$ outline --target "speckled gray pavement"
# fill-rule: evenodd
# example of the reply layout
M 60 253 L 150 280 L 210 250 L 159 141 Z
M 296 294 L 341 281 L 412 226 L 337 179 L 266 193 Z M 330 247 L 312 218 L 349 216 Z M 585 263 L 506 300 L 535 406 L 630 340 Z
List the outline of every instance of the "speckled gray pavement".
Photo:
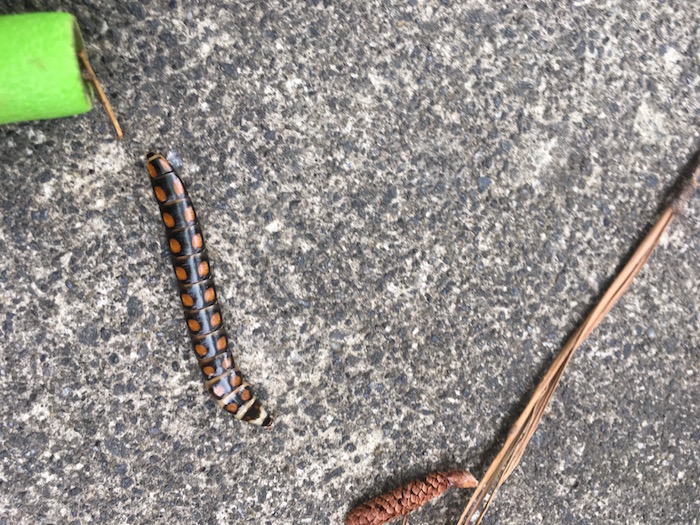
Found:
M 536 2 L 496 7 L 487 1 L 305 2 L 150 1 L 122 3 L 93 0 L 74 5 L 93 62 L 127 134 L 119 143 L 100 108 L 82 117 L 0 127 L 0 392 L 0 524 L 177 523 L 232 524 L 339 524 L 352 504 L 433 469 L 459 467 L 481 476 L 546 366 L 656 217 L 686 163 L 700 146 L 700 14 L 693 1 Z M 576 355 L 519 468 L 500 492 L 484 524 L 697 524 L 700 520 L 700 270 L 700 195 L 676 223 L 626 296 Z M 277 420 L 269 432 L 243 424 L 222 412 L 205 392 L 191 351 L 144 162 L 149 148 L 168 154 L 188 185 L 204 227 L 236 359 Z M 470 493 L 454 491 L 417 513 L 410 524 L 455 524 Z M 59 8 L 65 3 L 4 3 L 2 12 Z

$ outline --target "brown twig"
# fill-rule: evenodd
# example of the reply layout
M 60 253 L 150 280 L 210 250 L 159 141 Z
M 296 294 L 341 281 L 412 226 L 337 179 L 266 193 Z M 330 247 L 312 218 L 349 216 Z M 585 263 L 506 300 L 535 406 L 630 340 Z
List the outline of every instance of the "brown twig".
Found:
M 528 404 L 509 432 L 505 443 L 478 485 L 459 520 L 457 525 L 464 525 L 470 522 L 483 506 L 475 525 L 480 523 L 500 487 L 512 473 L 518 464 L 543 415 L 566 368 L 574 353 L 596 327 L 629 287 L 674 219 L 680 214 L 693 192 L 700 182 L 700 164 L 698 164 L 680 193 L 666 209 L 651 230 L 643 240 L 592 311 L 567 342 L 558 355 L 535 390 Z M 484 500 L 491 495 L 484 506 Z
M 93 69 L 89 61 L 86 53 L 84 49 L 78 50 L 78 56 L 87 73 L 83 78 L 91 83 L 95 89 L 97 95 L 107 114 L 109 119 L 113 126 L 119 139 L 123 139 L 123 133 L 115 114 Z
M 347 516 L 345 520 L 345 525 L 380 525 L 401 516 L 406 516 L 403 523 L 407 522 L 407 515 L 441 494 L 450 488 L 471 488 L 476 487 L 478 482 L 469 472 L 456 470 L 451 472 L 438 472 L 429 474 L 422 479 L 408 483 L 398 488 L 374 498 L 354 508 Z

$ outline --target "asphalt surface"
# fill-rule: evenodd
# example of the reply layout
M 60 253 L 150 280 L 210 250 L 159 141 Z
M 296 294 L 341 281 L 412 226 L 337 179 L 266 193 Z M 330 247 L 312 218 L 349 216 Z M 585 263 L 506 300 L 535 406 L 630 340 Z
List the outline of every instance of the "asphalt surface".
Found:
M 156 523 L 339 524 L 352 504 L 434 469 L 465 468 L 481 476 L 547 365 L 657 216 L 680 174 L 700 144 L 700 13 L 693 1 L 584 1 L 516 3 L 433 1 L 379 2 L 86 1 L 69 7 L 80 22 L 89 55 L 126 132 L 119 143 L 100 109 L 70 119 L 0 126 L 0 524 Z M 700 522 L 700 270 L 700 197 L 696 196 L 625 296 L 574 358 L 520 466 L 499 493 L 484 524 L 696 524 Z M 144 162 L 147 150 L 161 151 L 180 170 L 202 221 L 235 357 L 277 421 L 269 432 L 242 424 L 220 410 L 204 389 L 187 337 L 162 230 Z M 410 524 L 455 524 L 470 493 L 454 491 L 415 514 Z M 61 1 L 0 4 L 1 13 L 67 8 Z

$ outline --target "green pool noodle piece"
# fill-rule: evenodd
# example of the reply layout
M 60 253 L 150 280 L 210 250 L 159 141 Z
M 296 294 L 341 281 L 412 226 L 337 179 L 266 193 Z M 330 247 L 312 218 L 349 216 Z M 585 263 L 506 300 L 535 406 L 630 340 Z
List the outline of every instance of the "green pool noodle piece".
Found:
M 75 16 L 68 13 L 54 12 L 11 15 L 0 16 L 0 124 L 71 116 L 89 111 L 93 106 L 93 87 L 83 80 L 77 52 L 85 48 Z

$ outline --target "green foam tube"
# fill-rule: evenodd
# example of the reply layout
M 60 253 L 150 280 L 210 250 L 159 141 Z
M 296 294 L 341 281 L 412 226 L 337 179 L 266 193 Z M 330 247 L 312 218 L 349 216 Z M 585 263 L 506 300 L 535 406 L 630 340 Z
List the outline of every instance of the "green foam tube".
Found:
M 33 120 L 48 119 L 75 115 L 89 111 L 93 105 L 93 87 L 83 80 L 77 53 L 85 48 L 75 16 L 68 13 L 50 13 L 37 13 L 0 16 L 0 124 Z

